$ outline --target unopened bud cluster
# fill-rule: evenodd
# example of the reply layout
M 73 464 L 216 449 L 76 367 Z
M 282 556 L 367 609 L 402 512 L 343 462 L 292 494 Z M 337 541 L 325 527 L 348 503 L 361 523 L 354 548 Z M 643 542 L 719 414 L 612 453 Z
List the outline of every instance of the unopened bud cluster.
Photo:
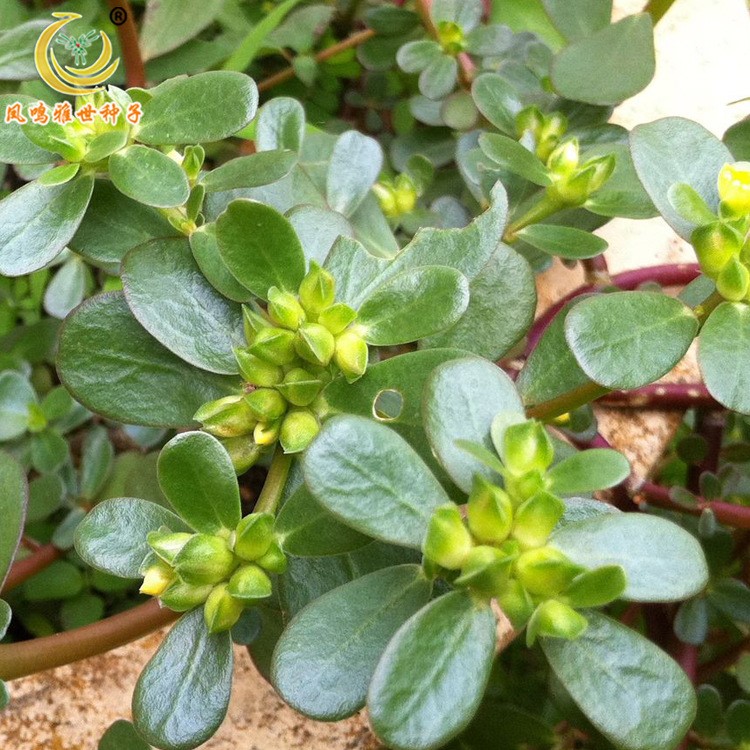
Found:
M 715 281 L 718 292 L 725 298 L 733 302 L 750 301 L 750 182 L 750 162 L 723 165 L 718 178 L 718 190 L 720 199 L 719 214 L 714 222 L 707 223 L 695 229 L 691 239 L 703 272 Z
M 553 184 L 547 188 L 547 194 L 554 201 L 564 206 L 572 207 L 581 205 L 608 181 L 615 169 L 616 161 L 614 154 L 591 158 L 581 163 L 579 142 L 576 138 L 570 138 L 560 143 L 550 154 L 546 162 Z
M 536 156 L 544 162 L 546 162 L 553 150 L 557 147 L 568 128 L 568 121 L 564 114 L 557 112 L 545 114 L 537 106 L 530 106 L 520 111 L 516 117 L 516 128 L 518 139 L 524 142 L 531 138 L 534 149 Z
M 463 29 L 456 22 L 444 20 L 437 23 L 437 39 L 444 52 L 449 55 L 455 56 L 464 51 L 466 44 L 466 38 Z
M 313 262 L 296 295 L 273 287 L 269 290 L 267 309 L 246 306 L 243 310 L 247 346 L 234 350 L 240 372 L 246 383 L 246 394 L 226 397 L 206 404 L 194 415 L 206 431 L 222 439 L 238 471 L 244 471 L 257 460 L 261 450 L 279 441 L 287 454 L 303 451 L 319 431 L 319 397 L 323 388 L 340 372 L 350 383 L 365 374 L 368 361 L 368 346 L 356 324 L 357 312 L 346 304 L 335 302 L 335 281 L 329 273 Z
M 385 179 L 378 182 L 373 186 L 373 191 L 378 199 L 381 208 L 386 217 L 390 219 L 397 219 L 411 212 L 415 209 L 420 192 L 414 182 L 408 174 L 402 173 L 394 179 Z
M 588 621 L 574 608 L 592 605 L 590 590 L 593 583 L 599 592 L 611 589 L 615 598 L 621 591 L 622 570 L 616 567 L 590 571 L 574 563 L 561 552 L 548 544 L 549 536 L 566 510 L 563 501 L 548 491 L 546 474 L 554 459 L 554 447 L 543 425 L 533 419 L 509 426 L 504 435 L 503 467 L 504 489 L 477 474 L 463 514 L 458 506 L 451 503 L 438 508 L 432 516 L 423 547 L 427 568 L 451 581 L 454 586 L 467 588 L 477 597 L 496 600 L 516 630 L 528 625 L 526 642 L 533 643 L 538 636 L 576 638 L 585 630 Z M 602 572 L 613 580 L 601 582 Z M 596 604 L 607 603 L 597 599 Z
M 151 551 L 142 568 L 144 579 L 139 592 L 158 597 L 161 604 L 177 612 L 184 612 L 203 605 L 206 624 L 212 633 L 230 629 L 237 621 L 245 608 L 251 607 L 272 595 L 272 584 L 268 574 L 284 573 L 287 561 L 274 533 L 274 516 L 268 513 L 255 513 L 243 518 L 233 532 L 226 536 L 198 533 L 172 532 L 166 529 L 150 532 L 147 538 Z

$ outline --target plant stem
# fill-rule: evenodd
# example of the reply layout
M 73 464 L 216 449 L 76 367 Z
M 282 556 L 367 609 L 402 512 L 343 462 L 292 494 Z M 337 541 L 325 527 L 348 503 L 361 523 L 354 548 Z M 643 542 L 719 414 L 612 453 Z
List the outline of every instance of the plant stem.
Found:
M 28 579 L 51 565 L 65 553 L 51 544 L 46 544 L 39 547 L 29 556 L 14 563 L 11 568 L 2 590 L 3 594 L 20 585 Z
M 693 311 L 698 319 L 700 325 L 703 325 L 710 314 L 718 305 L 725 301 L 721 294 L 717 291 L 714 291 L 704 302 L 696 306 Z
M 593 382 L 589 382 L 558 397 L 527 407 L 526 412 L 528 417 L 547 421 L 571 411 L 604 395 L 608 389 Z
M 705 385 L 701 383 L 655 383 L 631 391 L 617 390 L 610 392 L 599 399 L 598 403 L 604 406 L 631 409 L 683 410 L 695 407 L 715 409 L 722 408 L 709 393 Z
M 127 16 L 125 22 L 117 27 L 118 34 L 122 49 L 124 59 L 127 87 L 146 87 L 146 76 L 144 63 L 139 46 L 137 29 L 135 23 L 135 18 L 129 0 L 108 0 L 109 7 L 113 9 L 119 7 L 123 9 Z
M 516 241 L 518 231 L 532 224 L 540 222 L 563 209 L 564 207 L 558 201 L 554 200 L 545 194 L 535 205 L 531 206 L 529 210 L 521 217 L 507 227 L 503 237 L 503 242 L 510 243 Z
M 731 647 L 727 651 L 699 667 L 698 674 L 699 683 L 708 681 L 718 674 L 734 664 L 743 653 L 750 652 L 750 637 L 742 640 Z
M 654 24 L 658 23 L 675 2 L 675 0 L 649 0 L 643 10 L 643 12 L 648 13 L 651 17 Z
M 316 62 L 322 62 L 346 50 L 357 46 L 365 42 L 377 34 L 372 29 L 367 29 L 353 34 L 348 38 L 329 47 L 316 54 L 314 58 Z M 291 66 L 278 72 L 258 83 L 258 90 L 262 92 L 294 78 L 296 74 L 294 68 Z
M 67 664 L 108 651 L 138 639 L 176 620 L 181 614 L 159 606 L 155 599 L 129 610 L 89 625 L 54 635 L 22 642 L 0 645 L 0 680 L 11 680 Z
M 293 459 L 291 455 L 285 454 L 279 446 L 273 459 L 266 479 L 253 512 L 262 512 L 275 513 L 277 507 L 286 483 Z

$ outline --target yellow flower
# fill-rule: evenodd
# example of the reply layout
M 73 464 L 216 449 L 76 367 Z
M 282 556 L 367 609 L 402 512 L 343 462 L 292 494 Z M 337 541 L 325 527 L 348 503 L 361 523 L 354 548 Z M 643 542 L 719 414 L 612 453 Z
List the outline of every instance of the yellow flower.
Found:
M 725 164 L 721 169 L 718 180 L 718 190 L 721 201 L 735 214 L 745 214 L 750 213 L 750 162 L 739 162 L 732 164 Z

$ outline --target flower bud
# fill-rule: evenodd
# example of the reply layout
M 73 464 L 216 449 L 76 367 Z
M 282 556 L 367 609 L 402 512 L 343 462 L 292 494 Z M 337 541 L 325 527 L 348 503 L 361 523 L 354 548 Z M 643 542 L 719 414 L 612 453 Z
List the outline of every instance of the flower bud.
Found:
M 254 303 L 242 305 L 244 334 L 248 344 L 251 344 L 260 330 L 267 328 L 273 327 L 272 323 L 265 317 L 261 308 Z
M 437 30 L 437 37 L 438 41 L 445 52 L 450 55 L 455 55 L 459 53 L 464 49 L 465 43 L 465 37 L 462 28 L 456 23 L 452 21 L 444 20 L 438 22 L 436 26 Z
M 235 598 L 247 603 L 256 600 L 270 597 L 272 593 L 272 584 L 267 574 L 259 566 L 250 564 L 242 566 L 236 570 L 229 581 L 227 589 L 228 593 Z
M 203 534 L 195 534 L 182 548 L 174 560 L 175 570 L 183 581 L 189 584 L 198 586 L 217 583 L 227 578 L 235 564 L 235 559 L 225 540 L 213 535 Z
M 295 296 L 289 292 L 280 291 L 277 287 L 271 287 L 268 293 L 268 313 L 271 319 L 278 325 L 296 331 L 302 323 L 307 319 L 304 310 Z
M 277 386 L 277 389 L 288 402 L 296 406 L 306 406 L 313 402 L 323 387 L 323 382 L 308 371 L 301 368 L 296 368 L 291 370 L 285 375 L 282 383 Z
M 519 476 L 507 476 L 505 480 L 505 487 L 515 508 L 525 501 L 542 491 L 546 489 L 547 481 L 541 471 L 531 471 Z
M 177 580 L 163 592 L 159 598 L 162 604 L 172 610 L 178 612 L 186 612 L 202 604 L 206 601 L 212 590 L 212 585 L 194 586 L 181 581 Z
M 534 606 L 530 596 L 518 581 L 511 579 L 502 592 L 496 596 L 498 604 L 503 612 L 510 621 L 514 629 L 519 630 L 527 623 L 533 612 Z
M 248 349 L 251 354 L 265 361 L 275 365 L 287 365 L 294 361 L 296 354 L 294 346 L 295 336 L 293 332 L 283 328 L 270 327 L 259 330 Z
M 282 574 L 286 571 L 287 565 L 287 559 L 278 541 L 274 539 L 266 553 L 255 561 L 257 565 L 272 573 Z
M 468 500 L 467 511 L 469 529 L 478 541 L 488 544 L 497 544 L 505 540 L 510 532 L 513 519 L 513 510 L 511 501 L 506 492 L 492 484 L 483 477 L 477 474 L 474 478 L 472 490 Z
M 184 532 L 152 531 L 147 534 L 147 543 L 156 554 L 165 562 L 171 565 L 175 557 L 187 542 L 192 538 L 193 534 Z
M 298 408 L 289 411 L 282 421 L 279 438 L 285 453 L 296 453 L 305 450 L 320 430 L 320 425 L 316 416 L 307 408 Z
M 564 503 L 557 497 L 546 491 L 540 491 L 518 507 L 514 519 L 512 537 L 518 541 L 522 548 L 540 547 L 546 543 L 552 531 L 564 513 L 565 509 Z
M 236 360 L 237 360 L 242 377 L 250 384 L 260 387 L 268 387 L 273 386 L 280 382 L 283 378 L 283 370 L 278 366 L 265 361 L 249 353 L 247 350 L 238 348 L 234 350 Z
M 531 419 L 507 427 L 503 437 L 503 462 L 507 469 L 515 476 L 519 476 L 527 472 L 534 471 L 544 472 L 549 468 L 554 458 L 554 448 L 551 440 L 543 424 L 535 420 Z
M 719 196 L 723 204 L 735 215 L 744 215 L 750 213 L 750 162 L 743 161 L 732 164 L 725 164 L 720 171 L 718 181 L 718 188 Z
M 722 222 L 718 221 L 698 228 L 693 232 L 691 240 L 702 269 L 710 278 L 715 278 L 733 257 L 739 254 L 743 244 L 742 239 L 738 232 Z
M 270 446 L 278 440 L 281 424 L 281 420 L 275 420 L 277 421 L 267 423 L 263 422 L 258 423 L 253 433 L 253 438 L 259 446 Z
M 579 144 L 577 138 L 572 138 L 558 145 L 550 155 L 547 161 L 548 168 L 557 175 L 562 176 L 568 176 L 577 168 L 579 161 Z
M 473 546 L 473 542 L 468 530 L 464 524 L 459 508 L 453 503 L 439 506 L 434 512 L 429 522 L 427 533 L 423 545 L 423 550 L 425 557 L 445 568 L 455 570 L 460 569 L 464 564 Z
M 324 326 L 335 336 L 344 331 L 357 317 L 357 312 L 347 304 L 343 303 L 336 303 L 321 312 L 318 318 L 318 323 Z
M 395 185 L 395 195 L 396 207 L 399 215 L 409 213 L 414 210 L 417 200 L 417 192 L 413 182 L 407 174 L 400 174 L 396 180 Z
M 284 397 L 277 390 L 270 388 L 261 388 L 250 393 L 245 396 L 245 401 L 250 411 L 257 421 L 264 422 L 270 422 L 279 419 L 286 411 L 287 407 L 287 403 Z
M 530 594 L 537 596 L 553 597 L 566 588 L 571 582 L 583 569 L 573 563 L 561 552 L 551 547 L 540 547 L 523 552 L 517 560 L 515 569 L 517 578 Z
M 466 586 L 479 595 L 484 597 L 491 598 L 502 592 L 507 582 L 514 557 L 505 554 L 500 549 L 490 546 L 481 545 L 471 548 L 461 569 L 461 576 L 454 582 L 458 586 Z
M 315 262 L 311 261 L 309 271 L 302 281 L 299 288 L 299 299 L 302 306 L 309 315 L 316 316 L 325 309 L 333 304 L 335 300 L 335 280 L 329 272 L 323 269 Z
M 727 264 L 723 267 L 716 280 L 716 286 L 717 290 L 725 299 L 736 302 L 742 300 L 746 295 L 750 286 L 750 273 L 744 265 L 736 257 L 732 257 Z
M 263 556 L 269 549 L 274 539 L 274 516 L 269 513 L 253 513 L 243 518 L 239 523 L 236 529 L 234 547 L 234 553 L 245 560 L 252 561 Z
M 175 571 L 164 561 L 157 559 L 146 568 L 144 572 L 144 579 L 139 591 L 142 594 L 154 596 L 160 596 L 175 579 Z
M 587 628 L 588 622 L 585 617 L 567 605 L 554 599 L 550 599 L 540 604 L 534 612 L 528 624 L 526 639 L 527 645 L 531 647 L 538 637 L 553 637 L 573 640 L 581 636 Z
M 227 590 L 227 584 L 221 584 L 214 587 L 207 599 L 204 606 L 204 616 L 209 632 L 214 633 L 222 632 L 231 629 L 239 619 L 244 608 L 243 603 L 232 597 Z
M 386 217 L 391 218 L 397 217 L 399 212 L 396 201 L 395 190 L 389 185 L 378 182 L 373 185 L 372 189 L 378 200 L 381 209 Z
M 185 147 L 182 167 L 190 181 L 195 181 L 199 174 L 205 158 L 205 151 L 201 145 L 194 145 Z
M 543 113 L 535 106 L 529 106 L 519 112 L 516 116 L 516 131 L 519 138 L 523 136 L 526 132 L 532 133 L 536 140 L 545 124 L 546 119 Z
M 553 112 L 545 117 L 545 121 L 539 133 L 539 140 L 551 138 L 559 139 L 568 131 L 568 119 L 562 112 Z
M 328 329 L 318 323 L 305 323 L 298 328 L 295 344 L 297 354 L 303 359 L 315 365 L 323 367 L 327 366 L 334 354 L 336 343 L 334 338 Z
M 236 437 L 246 435 L 252 432 L 257 421 L 241 394 L 236 396 L 229 396 L 204 404 L 195 414 L 193 418 L 200 422 L 205 431 L 217 437 Z
M 249 437 L 241 437 L 222 439 L 221 443 L 229 455 L 236 474 L 239 475 L 243 474 L 256 463 L 262 453 L 262 449 Z
M 369 352 L 367 343 L 360 335 L 353 331 L 347 330 L 337 336 L 335 342 L 335 348 L 334 361 L 348 382 L 353 382 L 360 378 L 366 371 L 368 363 Z

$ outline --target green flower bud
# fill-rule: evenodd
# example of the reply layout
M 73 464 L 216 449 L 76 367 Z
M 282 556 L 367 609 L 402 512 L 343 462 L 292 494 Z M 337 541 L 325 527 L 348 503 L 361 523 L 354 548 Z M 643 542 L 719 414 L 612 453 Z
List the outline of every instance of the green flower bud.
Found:
M 254 440 L 249 437 L 238 437 L 223 439 L 221 441 L 231 460 L 236 474 L 239 475 L 243 474 L 256 463 L 262 453 L 261 447 L 256 444 Z
M 27 428 L 30 433 L 38 433 L 44 430 L 48 426 L 48 421 L 44 413 L 44 412 L 38 404 L 32 402 L 28 404 L 27 411 Z
M 185 612 L 205 603 L 213 588 L 213 585 L 198 586 L 194 586 L 178 580 L 176 581 L 163 592 L 159 598 L 162 604 L 172 610 L 178 612 Z
M 245 396 L 245 400 L 250 411 L 257 421 L 264 422 L 268 422 L 278 420 L 286 411 L 287 407 L 287 403 L 284 397 L 277 390 L 269 388 L 261 388 L 250 393 Z
M 281 423 L 280 441 L 285 453 L 297 453 L 305 450 L 320 430 L 320 425 L 316 416 L 307 408 L 298 408 L 289 411 Z
M 193 418 L 200 422 L 205 431 L 217 437 L 236 437 L 246 435 L 252 432 L 257 421 L 245 401 L 242 395 L 229 396 L 204 404 L 195 414 Z
M 491 598 L 502 592 L 507 584 L 514 557 L 506 554 L 496 547 L 482 545 L 474 547 L 470 550 L 462 567 L 460 577 L 454 582 L 458 586 L 466 586 L 482 597 Z
M 225 540 L 213 535 L 203 534 L 195 534 L 182 548 L 175 558 L 174 563 L 175 570 L 183 581 L 189 584 L 199 586 L 217 583 L 227 578 L 235 566 L 235 559 Z
M 568 130 L 568 119 L 562 112 L 554 112 L 546 116 L 544 123 L 539 132 L 539 140 L 550 139 L 555 139 L 559 140 Z
M 280 291 L 277 287 L 271 287 L 268 293 L 268 313 L 271 319 L 278 325 L 296 331 L 302 323 L 307 319 L 304 310 L 295 296 L 289 292 Z
M 550 170 L 557 175 L 562 176 L 567 176 L 573 173 L 579 163 L 579 143 L 577 138 L 572 138 L 558 145 L 550 155 L 547 161 L 547 165 Z
M 732 257 L 727 264 L 723 267 L 716 280 L 716 287 L 718 292 L 726 299 L 734 302 L 741 301 L 747 294 L 750 287 L 750 273 L 744 265 L 736 257 Z
M 512 537 L 518 541 L 522 548 L 540 547 L 546 543 L 550 534 L 565 511 L 565 505 L 560 499 L 548 492 L 541 491 L 530 498 L 520 505 L 516 511 L 513 527 Z
M 396 200 L 395 192 L 392 186 L 379 182 L 373 185 L 372 189 L 378 200 L 381 209 L 386 217 L 391 218 L 397 217 L 399 213 Z
M 321 312 L 318 318 L 318 323 L 324 326 L 335 336 L 344 331 L 357 317 L 357 312 L 347 304 L 343 303 L 336 303 Z
M 417 191 L 413 182 L 408 174 L 400 174 L 396 180 L 395 185 L 395 197 L 396 205 L 399 215 L 409 213 L 414 210 L 417 200 Z
M 284 377 L 283 383 L 278 385 L 277 389 L 288 402 L 296 406 L 306 406 L 313 402 L 320 392 L 323 386 L 323 382 L 308 371 L 301 368 L 296 368 L 289 371 Z
M 506 492 L 492 484 L 480 475 L 475 475 L 472 490 L 469 496 L 467 508 L 468 524 L 473 536 L 482 543 L 491 544 L 497 544 L 505 540 L 510 532 L 513 519 L 513 510 L 511 501 Z
M 437 39 L 444 51 L 448 54 L 454 56 L 463 51 L 465 44 L 465 37 L 462 29 L 456 22 L 444 20 L 437 23 Z
M 543 424 L 535 420 L 531 419 L 507 427 L 503 437 L 503 462 L 506 467 L 513 475 L 518 476 L 531 471 L 545 472 L 549 467 L 554 459 L 554 446 Z
M 296 354 L 294 345 L 295 339 L 295 334 L 287 329 L 272 327 L 259 330 L 248 350 L 251 354 L 265 361 L 275 365 L 288 365 L 296 359 Z
M 147 543 L 156 554 L 165 562 L 171 565 L 175 557 L 187 542 L 194 534 L 183 532 L 157 531 L 152 531 L 147 534 Z
M 538 637 L 552 637 L 573 640 L 581 636 L 589 625 L 585 617 L 567 605 L 554 599 L 550 599 L 540 604 L 534 612 L 528 624 L 526 640 L 528 646 L 532 646 Z
M 351 330 L 347 330 L 337 336 L 335 340 L 335 348 L 334 361 L 348 382 L 353 382 L 360 378 L 366 371 L 368 363 L 369 353 L 367 342 L 358 334 Z
M 546 119 L 543 113 L 535 106 L 529 106 L 520 111 L 516 116 L 516 130 L 519 140 L 526 132 L 530 132 L 537 139 L 546 123 Z
M 154 596 L 160 596 L 175 579 L 175 572 L 173 568 L 165 562 L 157 558 L 155 561 L 148 565 L 144 571 L 144 579 L 139 591 L 142 594 Z
M 287 559 L 278 541 L 274 539 L 266 553 L 255 561 L 257 565 L 272 573 L 278 574 L 282 574 L 286 571 L 287 565 Z
M 326 308 L 332 305 L 335 300 L 335 280 L 329 272 L 321 268 L 315 261 L 311 261 L 309 271 L 302 281 L 299 288 L 299 299 L 302 306 L 309 315 L 316 316 Z
M 235 357 L 238 363 L 241 375 L 248 383 L 260 387 L 268 387 L 273 386 L 282 381 L 283 377 L 283 370 L 278 366 L 265 361 L 249 353 L 246 349 L 234 349 Z
M 336 344 L 333 336 L 328 329 L 318 323 L 305 323 L 298 328 L 295 344 L 296 351 L 301 358 L 315 365 L 323 367 L 327 366 L 334 354 Z
M 504 590 L 497 595 L 497 601 L 502 611 L 510 621 L 515 630 L 519 630 L 526 625 L 534 610 L 534 605 L 532 600 L 528 593 L 518 581 L 513 579 L 509 581 Z
M 195 181 L 199 174 L 205 158 L 205 151 L 201 145 L 194 145 L 192 146 L 186 146 L 182 163 L 182 167 L 190 181 Z
M 608 565 L 592 570 L 587 570 L 579 574 L 565 590 L 561 600 L 575 608 L 586 608 L 603 606 L 619 598 L 625 591 L 627 584 L 626 573 L 620 565 Z
M 611 175 L 615 167 L 615 158 L 612 154 L 588 161 L 580 170 L 571 176 L 558 180 L 548 189 L 551 196 L 570 206 L 582 205 L 589 197 L 603 186 Z
M 517 560 L 515 569 L 517 578 L 531 595 L 546 597 L 552 597 L 564 590 L 583 569 L 573 563 L 561 552 L 551 547 L 540 547 L 523 552 Z
M 267 574 L 258 565 L 242 565 L 232 576 L 227 587 L 228 593 L 235 598 L 246 603 L 270 597 L 272 593 L 272 584 Z
M 276 421 L 266 423 L 262 422 L 257 425 L 253 433 L 253 438 L 259 446 L 270 446 L 278 440 L 281 424 L 281 420 L 276 420 Z
M 715 222 L 698 228 L 693 232 L 691 240 L 702 269 L 708 276 L 715 279 L 730 260 L 740 252 L 743 242 L 742 238 L 736 230 L 721 222 Z
M 253 561 L 263 556 L 269 549 L 274 539 L 274 516 L 269 513 L 253 513 L 243 518 L 238 525 L 235 532 L 234 553 L 245 560 Z
M 460 510 L 456 505 L 451 503 L 439 507 L 434 511 L 429 523 L 427 532 L 423 545 L 424 556 L 446 569 L 458 570 L 463 566 L 473 546 L 473 542 L 470 534 L 463 521 Z
M 515 507 L 542 491 L 546 489 L 547 481 L 542 472 L 536 470 L 528 472 L 518 477 L 512 476 L 507 476 L 505 480 L 505 487 Z
M 258 332 L 266 328 L 273 327 L 271 322 L 264 316 L 262 309 L 253 302 L 249 305 L 242 305 L 244 334 L 248 344 L 253 342 Z
M 227 584 L 221 584 L 214 587 L 207 599 L 204 606 L 204 616 L 209 632 L 214 633 L 222 632 L 231 629 L 239 619 L 244 608 L 243 603 L 232 597 L 227 590 Z
M 589 181 L 588 193 L 588 197 L 600 189 L 611 178 L 616 166 L 616 158 L 613 153 L 587 161 L 585 165 L 587 171 L 593 169 L 593 174 Z
M 745 161 L 732 164 L 725 164 L 720 171 L 718 181 L 718 190 L 721 201 L 734 215 L 744 215 L 750 213 L 750 163 Z

